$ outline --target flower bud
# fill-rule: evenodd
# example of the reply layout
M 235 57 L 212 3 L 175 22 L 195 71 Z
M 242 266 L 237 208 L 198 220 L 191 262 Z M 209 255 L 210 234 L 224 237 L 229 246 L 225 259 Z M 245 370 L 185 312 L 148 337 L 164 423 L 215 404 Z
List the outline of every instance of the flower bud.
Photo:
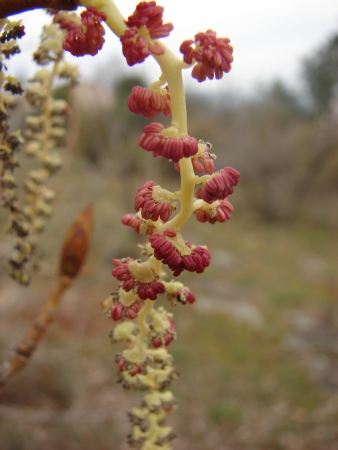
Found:
M 71 225 L 66 233 L 61 254 L 60 269 L 59 274 L 71 278 L 75 278 L 83 264 L 86 256 L 91 238 L 93 225 L 93 210 L 91 205 L 81 212 L 75 221 Z

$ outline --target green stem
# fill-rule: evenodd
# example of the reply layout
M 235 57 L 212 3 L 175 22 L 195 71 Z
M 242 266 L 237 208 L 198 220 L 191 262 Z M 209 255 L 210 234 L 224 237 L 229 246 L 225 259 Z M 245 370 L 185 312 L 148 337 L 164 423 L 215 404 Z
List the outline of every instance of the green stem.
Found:
M 185 93 L 183 82 L 182 71 L 184 65 L 181 60 L 168 48 L 160 42 L 160 45 L 165 48 L 165 53 L 160 56 L 153 56 L 159 65 L 162 72 L 160 80 L 166 79 L 169 89 L 172 106 L 172 116 L 171 129 L 177 131 L 178 137 L 183 136 L 188 134 L 187 123 L 187 115 Z M 181 188 L 179 197 L 181 205 L 180 211 L 172 220 L 165 224 L 165 228 L 174 227 L 178 230 L 189 219 L 193 212 L 194 190 L 195 184 L 194 180 L 195 176 L 190 158 L 185 158 L 180 161 Z M 123 17 L 113 1 L 114 0 L 82 0 L 82 4 L 87 6 L 91 4 L 101 11 L 105 12 L 107 16 L 107 24 L 117 36 L 121 36 L 127 28 Z
M 154 59 L 158 62 L 163 74 L 167 81 L 169 89 L 172 107 L 172 117 L 171 126 L 177 129 L 178 133 L 182 133 L 184 135 L 188 135 L 187 124 L 187 116 L 185 94 L 183 82 L 181 60 L 169 49 L 161 43 L 161 46 L 165 48 L 165 53 L 161 56 L 154 56 Z
M 98 11 L 104 12 L 107 16 L 106 23 L 115 35 L 119 37 L 124 34 L 127 28 L 125 23 L 124 18 L 119 10 L 115 4 L 113 0 L 81 0 L 81 4 L 87 7 L 91 5 L 96 7 Z
M 138 315 L 138 323 L 140 331 L 140 332 L 137 337 L 139 342 L 143 342 L 144 338 L 148 335 L 149 327 L 147 321 L 147 317 L 152 309 L 153 307 L 153 301 L 151 300 L 145 300 L 143 306 L 140 311 Z

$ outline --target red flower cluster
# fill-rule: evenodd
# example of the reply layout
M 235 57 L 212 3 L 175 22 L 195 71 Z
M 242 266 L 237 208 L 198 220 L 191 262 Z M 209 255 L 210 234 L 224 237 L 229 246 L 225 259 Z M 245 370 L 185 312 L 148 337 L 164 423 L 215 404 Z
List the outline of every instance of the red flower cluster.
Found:
M 137 300 L 132 304 L 133 305 L 127 306 L 124 305 L 118 301 L 114 301 L 110 311 L 111 317 L 114 321 L 118 321 L 124 319 L 125 317 L 132 320 L 136 318 L 138 315 L 138 313 L 141 308 L 141 302 Z
M 210 204 L 217 200 L 223 200 L 229 195 L 233 193 L 234 188 L 238 183 L 240 175 L 238 171 L 237 171 L 231 167 L 225 167 L 225 168 L 215 173 L 215 176 L 205 182 L 203 186 L 197 190 L 196 194 L 197 198 L 202 199 L 206 202 Z
M 192 272 L 202 273 L 206 267 L 210 265 L 211 254 L 207 248 L 199 246 L 192 248 L 190 244 L 186 241 L 185 244 L 192 250 L 190 255 L 181 255 L 172 242 L 168 241 L 165 237 L 173 238 L 176 236 L 176 232 L 172 229 L 168 229 L 163 232 L 155 232 L 149 237 L 149 241 L 154 251 L 154 255 L 156 259 L 160 260 L 172 270 L 174 276 L 178 276 L 184 270 Z
M 196 154 L 198 150 L 198 144 L 196 139 L 187 135 L 180 138 L 171 138 L 159 133 L 165 128 L 162 124 L 154 122 L 148 125 L 144 128 L 144 132 L 139 139 L 138 144 L 145 150 L 153 152 L 153 156 L 156 157 L 162 156 L 176 163 L 181 159 L 185 157 L 187 158 Z
M 124 360 L 122 355 L 117 355 L 117 361 L 120 372 L 124 372 L 126 371 L 133 377 L 138 374 L 142 373 L 143 371 L 142 365 L 133 363 L 125 359 Z
M 163 14 L 163 7 L 157 6 L 155 1 L 149 2 L 142 2 L 137 5 L 136 9 L 126 22 L 128 29 L 120 38 L 122 45 L 122 50 L 123 54 L 126 58 L 128 65 L 132 66 L 132 65 L 143 62 L 147 56 L 151 54 L 158 55 L 164 54 L 164 48 L 157 42 L 152 42 L 148 44 L 144 36 L 137 31 L 142 27 L 145 27 L 148 31 L 151 39 L 155 39 L 168 36 L 174 27 L 171 23 L 163 24 L 162 16 Z
M 139 187 L 138 192 L 135 198 L 135 209 L 137 212 L 141 209 L 141 214 L 144 219 L 150 219 L 156 222 L 160 218 L 164 222 L 168 221 L 174 209 L 169 202 L 159 202 L 155 201 L 152 194 L 154 186 L 157 185 L 152 181 L 147 181 Z
M 145 39 L 142 35 L 138 35 L 138 31 L 133 28 L 125 31 L 124 35 L 120 36 L 120 40 L 122 44 L 122 52 L 126 59 L 128 65 L 132 66 L 138 63 L 142 63 L 150 53 Z M 157 53 L 162 55 L 163 53 Z
M 137 234 L 140 234 L 140 228 L 143 223 L 143 220 L 135 214 L 129 213 L 130 214 L 126 214 L 123 216 L 121 221 L 123 225 L 129 226 L 133 228 Z
M 70 52 L 73 56 L 96 55 L 100 49 L 101 50 L 105 40 L 103 37 L 105 33 L 104 27 L 100 24 L 107 19 L 106 14 L 102 12 L 98 12 L 94 6 L 88 6 L 87 10 L 81 13 L 81 19 L 82 25 L 80 26 L 75 23 L 68 20 L 67 15 L 59 14 L 55 16 L 54 21 L 59 23 L 60 27 L 68 30 L 63 43 L 63 49 Z
M 224 73 L 230 72 L 231 64 L 233 60 L 233 49 L 228 38 L 218 38 L 215 32 L 209 29 L 205 33 L 201 32 L 195 35 L 195 40 L 187 40 L 182 43 L 180 47 L 184 62 L 190 65 L 194 59 L 198 63 L 193 67 L 192 76 L 200 82 L 205 81 L 207 77 L 210 81 L 215 76 L 217 80 L 222 78 Z
M 122 224 L 129 226 L 133 228 L 137 234 L 140 234 L 141 232 L 147 236 L 151 235 L 154 231 L 154 227 L 146 225 L 143 219 L 141 219 L 138 215 L 130 213 L 129 214 L 125 214 L 122 218 Z M 144 230 L 141 231 L 141 226 L 144 225 Z
M 163 335 L 159 335 L 152 339 L 152 343 L 155 348 L 157 348 L 163 346 L 167 347 L 170 343 L 171 341 L 175 339 L 176 335 L 176 330 L 175 325 L 172 319 L 170 317 L 169 319 L 170 325 L 166 330 L 166 331 Z
M 143 26 L 147 28 L 149 34 L 152 39 L 157 39 L 161 37 L 167 37 L 173 29 L 172 23 L 163 24 L 162 14 L 163 15 L 164 8 L 160 6 L 157 6 L 155 1 L 148 2 L 141 2 L 137 5 L 135 10 L 133 14 L 129 16 L 127 22 L 126 20 L 126 25 L 130 28 L 134 27 L 138 29 Z
M 228 201 L 224 198 L 217 207 L 208 210 L 200 209 L 196 210 L 195 212 L 197 220 L 203 223 L 208 222 L 212 224 L 219 222 L 223 223 L 224 222 L 231 219 L 231 215 L 234 210 L 233 205 Z
M 202 154 L 194 157 L 191 159 L 194 171 L 198 173 L 202 173 L 205 172 L 211 175 L 214 171 L 214 161 L 210 155 L 210 144 L 206 144 L 204 150 Z M 180 172 L 180 167 L 178 163 L 174 164 L 176 170 Z
M 190 303 L 194 303 L 196 299 L 194 295 L 188 288 L 184 287 L 173 293 L 171 292 L 167 294 L 167 298 L 170 303 L 174 305 L 175 305 L 177 301 L 181 303 L 182 304 Z
M 128 106 L 131 112 L 136 114 L 140 114 L 150 119 L 152 119 L 157 115 L 163 112 L 164 116 L 166 117 L 170 116 L 171 112 L 171 103 L 170 96 L 168 92 L 164 95 L 161 95 L 155 92 L 148 88 L 144 88 L 139 86 L 134 86 L 132 91 L 128 98 Z
M 61 29 L 65 29 L 68 31 L 81 27 L 82 23 L 81 18 L 78 16 L 74 14 L 69 14 L 65 11 L 58 13 L 54 15 L 53 21 L 54 23 L 58 23 Z
M 136 279 L 135 279 L 129 269 L 129 263 L 134 260 L 128 257 L 121 260 L 113 259 L 113 263 L 116 267 L 112 271 L 113 276 L 119 280 L 119 281 L 123 281 L 122 288 L 127 292 L 133 290 L 138 296 L 141 300 L 152 299 L 150 300 L 155 300 L 158 294 L 161 294 L 165 292 L 165 288 L 162 282 L 156 281 L 155 276 L 152 282 L 148 283 L 143 283 Z

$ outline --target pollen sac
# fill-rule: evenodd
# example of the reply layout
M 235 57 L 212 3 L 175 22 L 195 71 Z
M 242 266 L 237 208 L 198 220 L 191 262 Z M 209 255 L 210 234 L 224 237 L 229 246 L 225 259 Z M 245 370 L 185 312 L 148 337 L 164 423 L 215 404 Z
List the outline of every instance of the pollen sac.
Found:
M 127 21 L 125 22 L 128 28 L 120 38 L 122 45 L 122 52 L 126 59 L 128 65 L 132 66 L 138 63 L 141 63 L 151 54 L 158 56 L 164 54 L 165 48 L 155 39 L 167 37 L 173 29 L 173 25 L 169 23 L 164 24 L 162 17 L 164 8 L 157 5 L 155 1 L 149 2 L 140 2 L 137 6 L 133 14 L 129 16 Z M 145 32 L 149 35 L 145 37 Z
M 198 221 L 203 223 L 208 222 L 212 224 L 218 222 L 222 223 L 226 221 L 231 219 L 232 213 L 234 209 L 233 205 L 226 199 L 223 199 L 217 206 L 210 208 L 200 208 L 195 211 L 196 218 Z
M 142 115 L 147 118 L 152 119 L 163 111 L 164 116 L 166 117 L 170 116 L 171 112 L 171 104 L 169 92 L 165 90 L 163 95 L 153 91 L 149 88 L 145 88 L 138 86 L 134 86 L 131 93 L 128 99 L 128 106 L 131 112 Z
M 140 217 L 136 214 L 135 214 L 130 213 L 123 216 L 121 221 L 123 225 L 129 226 L 133 228 L 137 234 L 141 233 L 147 236 L 151 235 L 155 230 L 156 229 L 152 226 L 147 225 L 145 220 Z
M 113 304 L 110 311 L 111 317 L 114 321 L 119 321 L 125 318 L 132 320 L 136 318 L 141 308 L 141 302 L 137 300 L 135 302 L 128 306 L 124 305 L 117 300 Z
M 198 63 L 193 66 L 192 75 L 198 82 L 202 82 L 207 79 L 221 79 L 224 73 L 228 73 L 231 69 L 231 64 L 233 61 L 233 49 L 228 38 L 218 38 L 215 32 L 209 29 L 205 33 L 201 32 L 195 35 L 195 40 L 187 40 L 182 43 L 180 47 L 184 62 L 190 65 L 194 62 Z
M 225 168 L 215 173 L 213 177 L 206 181 L 202 187 L 197 190 L 196 194 L 197 198 L 202 199 L 206 202 L 210 204 L 217 200 L 223 200 L 229 195 L 233 193 L 235 187 L 238 183 L 240 176 L 239 172 L 231 167 L 225 167 Z
M 165 292 L 164 284 L 158 281 L 154 272 L 152 272 L 150 280 L 145 282 L 139 280 L 135 277 L 131 271 L 129 266 L 134 260 L 128 257 L 121 260 L 113 259 L 113 263 L 115 267 L 112 272 L 113 276 L 123 283 L 122 288 L 127 292 L 133 291 L 133 293 L 138 295 L 141 300 L 147 300 L 145 299 L 155 300 L 158 294 L 161 294 Z
M 161 202 L 156 201 L 153 197 L 153 188 L 157 185 L 152 181 L 148 181 L 141 185 L 135 198 L 135 209 L 137 212 L 141 209 L 141 214 L 144 219 L 150 219 L 156 221 L 160 218 L 164 222 L 168 221 L 174 209 L 170 203 L 165 201 Z
M 136 8 L 133 14 L 129 16 L 127 22 L 126 20 L 126 25 L 131 28 L 134 27 L 139 29 L 143 26 L 148 30 L 149 34 L 152 39 L 156 39 L 160 38 L 167 37 L 173 29 L 172 23 L 163 24 L 163 20 L 162 17 L 164 9 L 163 7 L 156 5 L 155 1 L 148 2 L 144 1 L 139 3 Z
M 129 66 L 132 66 L 138 63 L 142 63 L 150 54 L 145 38 L 141 35 L 138 35 L 138 31 L 133 28 L 126 30 L 124 34 L 120 38 L 122 45 L 122 52 L 126 59 Z
M 152 151 L 154 158 L 161 156 L 177 163 L 183 158 L 187 158 L 196 154 L 198 150 L 198 143 L 196 139 L 187 135 L 180 137 L 170 137 L 160 132 L 165 132 L 162 124 L 154 122 L 146 126 L 143 133 L 139 139 L 138 143 L 143 150 Z
M 169 317 L 168 322 L 169 326 L 164 330 L 158 331 L 155 330 L 153 333 L 152 343 L 153 347 L 157 348 L 163 346 L 167 347 L 176 337 L 176 330 L 175 325 L 173 319 Z
M 176 276 L 180 275 L 183 270 L 186 270 L 192 272 L 202 273 L 206 267 L 210 264 L 211 255 L 209 251 L 206 247 L 198 246 L 192 246 L 185 240 L 185 254 L 182 254 L 174 244 L 174 238 L 176 237 L 176 233 L 173 229 L 168 229 L 163 232 L 155 232 L 150 236 L 149 241 L 154 251 L 154 255 L 156 259 L 160 260 L 165 264 L 173 271 L 173 275 Z
M 216 159 L 216 155 L 210 153 L 211 148 L 211 144 L 200 140 L 198 144 L 199 148 L 197 154 L 193 156 L 191 160 L 193 167 L 195 173 L 203 173 L 205 172 L 211 175 L 214 171 L 214 160 Z M 179 173 L 180 167 L 178 163 L 173 164 L 175 168 Z M 201 145 L 204 151 L 200 151 L 200 147 Z
M 63 43 L 63 49 L 70 52 L 73 55 L 78 57 L 86 55 L 96 55 L 102 48 L 105 41 L 103 37 L 105 33 L 104 27 L 102 26 L 101 22 L 107 19 L 106 14 L 98 11 L 94 6 L 88 6 L 87 10 L 81 13 L 81 24 L 77 25 L 67 19 L 68 14 L 57 14 L 54 21 L 59 23 L 61 28 L 67 29 L 68 32 Z

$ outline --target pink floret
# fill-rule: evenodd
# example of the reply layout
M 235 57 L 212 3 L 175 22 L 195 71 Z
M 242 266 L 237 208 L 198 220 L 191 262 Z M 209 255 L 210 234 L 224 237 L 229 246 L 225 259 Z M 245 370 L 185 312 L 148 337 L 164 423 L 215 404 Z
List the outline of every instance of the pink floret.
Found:
M 216 175 L 206 182 L 202 187 L 197 190 L 196 194 L 197 198 L 202 199 L 206 202 L 210 204 L 217 200 L 222 200 L 224 199 L 234 192 L 234 188 L 238 183 L 240 176 L 239 172 L 231 167 L 226 167 L 214 174 Z

